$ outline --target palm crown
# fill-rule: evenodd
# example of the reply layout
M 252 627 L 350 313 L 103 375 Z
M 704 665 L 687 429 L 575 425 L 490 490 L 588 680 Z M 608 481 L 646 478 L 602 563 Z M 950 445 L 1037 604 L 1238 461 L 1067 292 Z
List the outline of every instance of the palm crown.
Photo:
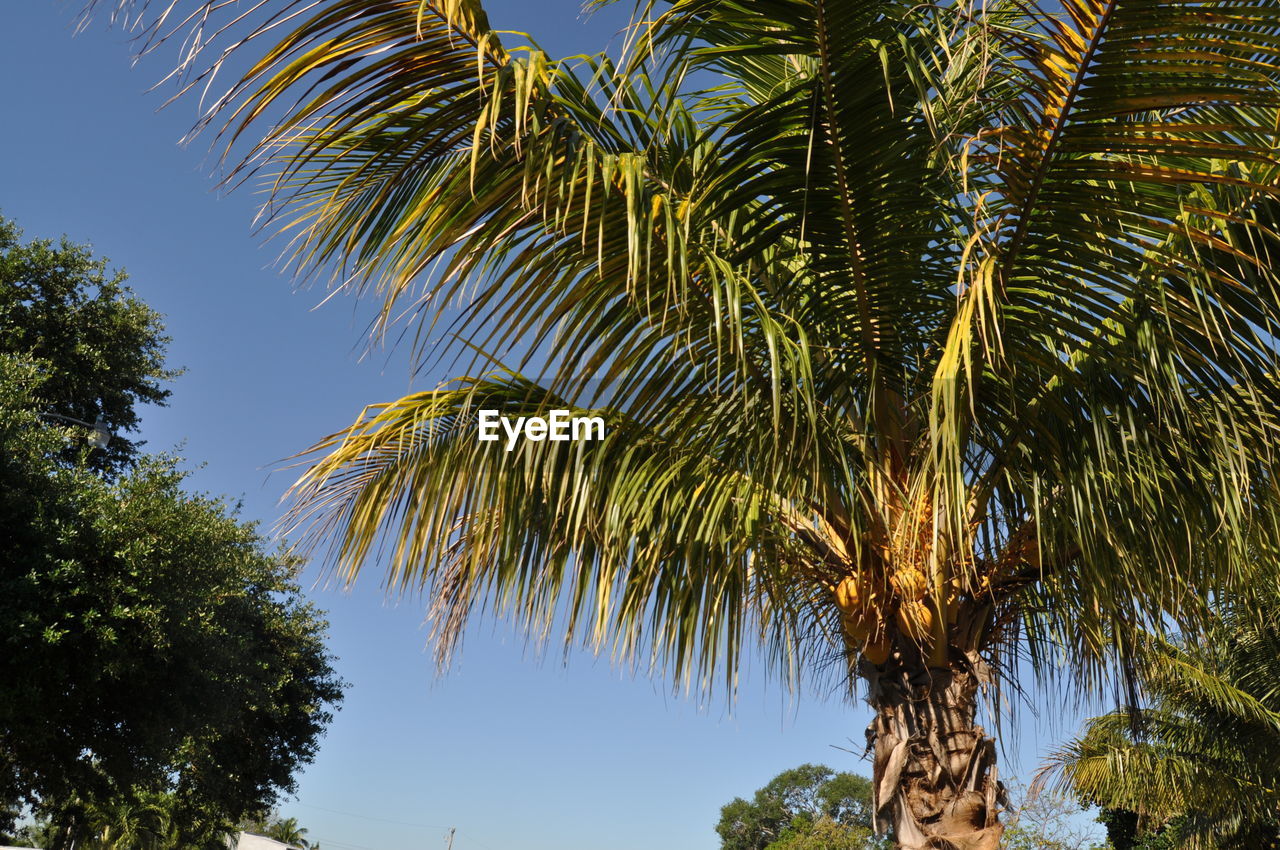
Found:
M 865 679 L 873 707 L 878 811 L 907 848 L 938 838 L 994 847 L 999 796 L 992 743 L 974 723 L 975 695 L 1017 646 L 1043 671 L 1062 661 L 1076 683 L 1096 687 L 1142 626 L 1196 628 L 1209 594 L 1246 578 L 1277 540 L 1271 440 L 1280 410 L 1273 339 L 1279 313 L 1269 255 L 1276 249 L 1280 4 L 1272 2 L 1018 2 L 921 4 L 843 0 L 680 0 L 639 6 L 625 56 L 554 60 L 532 46 L 505 47 L 474 0 L 284 1 L 256 5 L 261 24 L 237 46 L 262 45 L 256 62 L 213 109 L 229 139 L 254 138 L 247 164 L 271 175 L 275 219 L 291 232 L 301 266 L 338 268 L 342 284 L 381 300 L 385 322 L 408 311 L 427 337 L 440 319 L 478 354 L 470 376 L 367 410 L 352 427 L 324 441 L 295 490 L 294 520 L 315 534 L 347 576 L 376 556 L 396 587 L 426 587 L 446 654 L 474 608 L 492 605 L 544 637 L 552 631 L 669 669 L 680 681 L 733 681 L 742 648 L 758 640 L 786 675 L 819 669 Z M 513 452 L 475 439 L 478 409 L 524 416 L 554 408 L 592 409 L 610 423 L 600 443 L 524 442 Z M 152 36 L 162 37 L 184 2 L 156 3 Z M 200 30 L 217 4 L 190 0 Z M 183 63 L 199 82 L 197 50 Z

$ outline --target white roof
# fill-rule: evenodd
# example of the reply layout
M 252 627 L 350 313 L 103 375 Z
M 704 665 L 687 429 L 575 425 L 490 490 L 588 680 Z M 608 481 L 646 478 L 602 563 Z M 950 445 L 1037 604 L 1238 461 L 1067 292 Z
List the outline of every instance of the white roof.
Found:
M 234 846 L 234 850 L 289 850 L 291 846 L 270 838 L 252 833 L 240 832 Z

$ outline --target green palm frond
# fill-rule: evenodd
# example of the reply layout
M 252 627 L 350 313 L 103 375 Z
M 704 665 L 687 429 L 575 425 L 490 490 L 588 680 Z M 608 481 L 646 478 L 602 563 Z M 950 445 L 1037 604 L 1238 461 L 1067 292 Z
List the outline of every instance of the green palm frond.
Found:
M 1243 583 L 1280 539 L 1274 487 L 1280 392 L 1274 340 L 1280 317 L 1273 258 L 1280 247 L 1280 4 L 1266 0 L 1066 0 L 1056 14 L 1027 2 L 927 6 L 891 0 L 680 0 L 640 4 L 626 55 L 553 59 L 516 34 L 499 40 L 476 2 L 404 0 L 253 3 L 238 26 L 221 31 L 215 2 L 115 0 L 118 13 L 150 15 L 152 41 L 197 27 L 182 70 L 195 85 L 223 62 L 222 43 L 252 62 L 204 119 L 249 148 L 239 175 L 266 174 L 273 194 L 268 216 L 294 237 L 292 257 L 381 302 L 384 326 L 404 314 L 425 347 L 444 329 L 540 381 L 473 379 L 391 403 L 324 442 L 294 496 L 348 576 L 366 560 L 387 560 L 393 587 L 432 586 L 445 623 L 486 604 L 517 612 L 537 634 L 552 628 L 556 603 L 575 611 L 567 629 L 631 650 L 632 632 L 679 672 L 714 668 L 728 682 L 744 641 L 759 639 L 794 661 L 801 632 L 842 658 L 882 637 L 927 648 L 930 663 L 1023 641 L 1041 672 L 1064 665 L 1077 682 L 1095 688 L 1147 629 L 1202 627 L 1211 593 Z M 531 444 L 510 455 L 475 443 L 472 416 L 481 400 L 513 415 L 553 403 L 608 411 L 612 437 L 594 445 Z M 861 582 L 874 617 L 841 612 L 834 586 L 844 576 Z M 927 613 L 893 623 L 916 592 Z
M 794 673 L 796 640 L 789 587 L 775 570 L 780 564 L 809 580 L 837 580 L 848 561 L 838 535 L 798 506 L 816 500 L 807 476 L 759 480 L 751 421 L 768 411 L 768 400 L 683 396 L 637 415 L 613 408 L 580 409 L 518 375 L 494 374 L 371 408 L 351 427 L 314 447 L 319 457 L 294 488 L 298 509 L 291 520 L 320 540 L 334 540 L 333 559 L 349 578 L 371 557 L 391 566 L 387 581 L 397 590 L 424 588 L 433 603 L 442 660 L 458 641 L 473 607 L 492 607 L 544 640 L 561 617 L 566 639 L 670 671 L 680 682 L 736 668 L 734 656 L 753 634 L 767 635 L 778 662 Z M 478 417 L 486 409 L 511 417 L 542 416 L 559 409 L 577 417 L 599 417 L 603 439 L 575 441 L 477 440 Z M 812 565 L 816 552 L 831 563 Z
M 1257 829 L 1275 829 L 1280 813 L 1280 685 L 1280 632 L 1274 620 L 1277 587 L 1272 569 L 1267 582 L 1219 607 L 1207 636 L 1193 644 L 1152 637 L 1144 641 L 1139 657 L 1147 706 L 1093 718 L 1082 735 L 1053 756 L 1045 778 L 1066 786 L 1080 797 L 1106 807 L 1136 811 L 1155 827 L 1178 818 L 1190 847 L 1258 846 Z

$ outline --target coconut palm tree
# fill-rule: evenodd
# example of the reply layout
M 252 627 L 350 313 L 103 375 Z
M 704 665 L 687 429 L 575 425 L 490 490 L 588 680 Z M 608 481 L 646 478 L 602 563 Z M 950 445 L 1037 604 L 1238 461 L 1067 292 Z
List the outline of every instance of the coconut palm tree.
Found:
M 1280 587 L 1274 577 L 1252 593 L 1227 602 L 1205 637 L 1195 642 L 1153 636 L 1141 642 L 1138 659 L 1144 698 L 1141 705 L 1091 719 L 1081 736 L 1056 752 L 1044 777 L 1101 806 L 1136 812 L 1151 830 L 1169 823 L 1180 844 L 1196 847 L 1259 848 L 1280 846 L 1280 621 Z
M 977 723 L 980 693 L 1027 671 L 1095 691 L 1129 658 L 1141 627 L 1198 628 L 1208 594 L 1248 579 L 1258 553 L 1276 546 L 1276 283 L 1280 4 L 1272 0 L 899 2 L 895 0 L 677 0 L 639 4 L 623 55 L 554 59 L 518 36 L 499 36 L 476 0 L 262 0 L 221 30 L 214 0 L 106 0 L 118 13 L 152 13 L 144 44 L 195 24 L 178 75 L 201 90 L 226 38 L 255 58 L 206 116 L 246 158 L 231 180 L 261 168 L 275 192 L 267 212 L 287 232 L 301 268 L 335 270 L 337 284 L 381 302 L 380 330 L 407 313 L 417 340 L 452 339 L 430 353 L 473 351 L 472 367 L 439 388 L 370 407 L 350 428 L 321 442 L 296 489 L 294 517 L 347 579 L 377 560 L 392 587 L 426 591 L 446 657 L 476 609 L 507 613 L 532 632 L 616 653 L 693 686 L 732 686 L 743 652 L 758 645 L 786 681 L 834 675 L 871 702 L 877 816 L 903 848 L 997 846 L 1000 797 L 993 738 Z M 602 440 L 477 440 L 479 410 L 529 418 L 557 408 L 603 418 Z

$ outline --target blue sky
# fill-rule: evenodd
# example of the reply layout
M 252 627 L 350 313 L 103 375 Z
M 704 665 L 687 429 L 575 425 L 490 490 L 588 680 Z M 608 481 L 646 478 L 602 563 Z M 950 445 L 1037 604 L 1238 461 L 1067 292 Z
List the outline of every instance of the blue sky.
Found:
M 840 747 L 859 751 L 869 712 L 820 695 L 790 696 L 754 668 L 747 669 L 736 705 L 672 693 L 669 684 L 633 675 L 581 653 L 539 661 L 520 636 L 493 622 L 473 628 L 458 662 L 446 677 L 436 678 L 419 601 L 385 599 L 373 567 L 350 592 L 315 586 L 310 596 L 329 612 L 340 674 L 351 683 L 347 700 L 284 814 L 296 816 L 327 849 L 443 848 L 448 827 L 457 827 L 456 850 L 715 850 L 718 807 L 735 795 L 746 795 L 781 770 L 809 760 L 867 774 L 871 766 Z M 444 374 L 423 374 L 412 384 L 404 353 L 367 348 L 363 335 L 368 312 L 349 299 L 320 304 L 320 290 L 298 290 L 272 267 L 279 248 L 250 232 L 258 196 L 245 189 L 221 197 L 210 180 L 204 140 L 184 149 L 177 144 L 195 117 L 191 101 L 157 111 L 165 95 L 146 91 L 164 68 L 154 60 L 132 69 L 128 37 L 99 25 L 73 39 L 70 19 L 77 1 L 11 0 L 0 14 L 0 214 L 16 219 L 30 237 L 71 236 L 128 270 L 134 290 L 167 317 L 171 363 L 188 370 L 174 385 L 170 407 L 145 410 L 143 435 L 152 450 L 177 450 L 189 460 L 194 487 L 243 501 L 243 516 L 271 525 L 290 475 L 268 471 L 282 459 L 351 421 L 363 406 L 434 384 Z M 579 15 L 577 0 L 491 0 L 485 4 L 495 27 L 531 31 L 552 54 L 590 52 L 609 40 L 621 22 L 617 6 L 588 21 Z M 1027 777 L 1057 739 L 1073 730 L 1077 712 L 1057 701 L 1035 721 L 1024 711 L 1001 773 Z

